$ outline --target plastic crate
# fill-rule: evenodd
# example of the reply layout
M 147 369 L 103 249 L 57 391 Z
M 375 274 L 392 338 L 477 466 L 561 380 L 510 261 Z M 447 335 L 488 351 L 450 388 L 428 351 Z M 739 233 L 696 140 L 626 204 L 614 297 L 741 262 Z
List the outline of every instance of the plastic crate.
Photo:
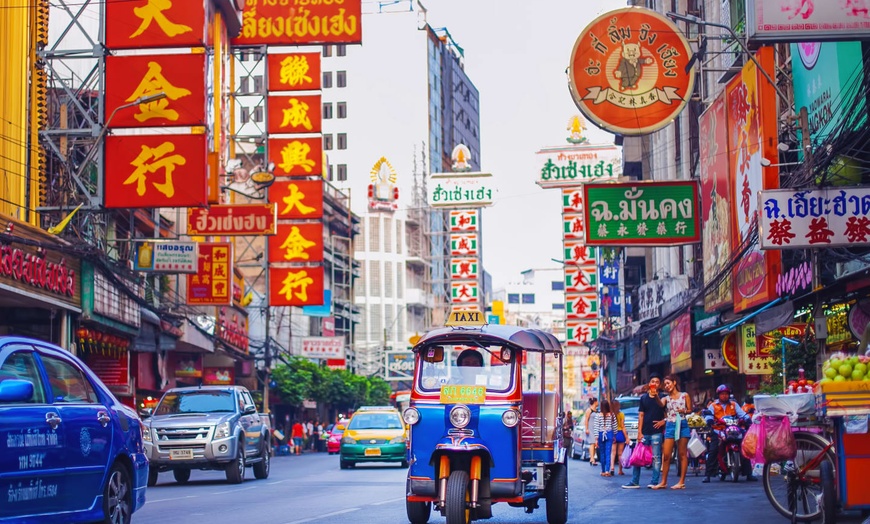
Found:
M 820 416 L 870 415 L 870 381 L 846 381 L 842 382 L 828 382 L 821 384 L 815 396 L 816 410 Z

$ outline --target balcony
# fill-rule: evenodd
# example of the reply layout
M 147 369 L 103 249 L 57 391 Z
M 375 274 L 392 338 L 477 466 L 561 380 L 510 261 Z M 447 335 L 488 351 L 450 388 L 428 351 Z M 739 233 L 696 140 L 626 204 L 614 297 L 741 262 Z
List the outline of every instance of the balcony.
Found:
M 431 294 L 425 290 L 420 288 L 407 288 L 405 291 L 405 302 L 409 307 L 420 306 L 430 308 L 433 306 Z

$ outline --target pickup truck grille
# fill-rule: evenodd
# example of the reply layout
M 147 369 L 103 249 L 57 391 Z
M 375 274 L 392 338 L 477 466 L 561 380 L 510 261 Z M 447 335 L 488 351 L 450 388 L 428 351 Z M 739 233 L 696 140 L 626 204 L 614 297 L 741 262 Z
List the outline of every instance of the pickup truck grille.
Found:
M 212 435 L 213 427 L 207 426 L 200 427 L 178 428 L 156 428 L 156 436 L 158 444 L 180 443 L 181 441 L 206 442 L 210 440 Z

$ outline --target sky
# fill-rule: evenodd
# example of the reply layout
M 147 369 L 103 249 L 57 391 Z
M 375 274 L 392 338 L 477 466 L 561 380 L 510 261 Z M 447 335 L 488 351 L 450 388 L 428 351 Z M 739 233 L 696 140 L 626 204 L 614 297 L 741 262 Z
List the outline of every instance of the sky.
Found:
M 567 127 L 570 117 L 579 113 L 569 92 L 565 73 L 574 43 L 584 27 L 599 15 L 626 5 L 625 0 L 537 0 L 533 2 L 512 0 L 421 0 L 428 11 L 428 23 L 435 28 L 446 27 L 458 45 L 464 48 L 466 72 L 480 92 L 481 171 L 492 173 L 499 192 L 492 206 L 484 209 L 482 219 L 483 267 L 491 274 L 496 291 L 510 282 L 520 282 L 522 270 L 559 267 L 552 259 L 561 260 L 561 205 L 558 189 L 543 189 L 536 185 L 537 173 L 535 152 L 546 146 L 566 145 Z M 613 144 L 613 136 L 589 123 L 587 135 L 592 143 Z

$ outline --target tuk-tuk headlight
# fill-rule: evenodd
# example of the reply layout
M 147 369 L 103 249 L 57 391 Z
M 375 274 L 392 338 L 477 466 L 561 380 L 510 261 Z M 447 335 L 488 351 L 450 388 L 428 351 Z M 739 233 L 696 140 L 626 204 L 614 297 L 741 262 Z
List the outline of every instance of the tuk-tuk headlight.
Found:
M 420 417 L 419 411 L 416 408 L 410 407 L 405 409 L 402 416 L 405 423 L 410 426 L 415 424 L 419 421 Z
M 512 409 L 507 409 L 502 415 L 502 421 L 506 427 L 513 427 L 517 425 L 519 421 L 519 414 L 516 410 Z
M 471 417 L 471 413 L 468 407 L 461 405 L 457 405 L 451 409 L 449 416 L 451 423 L 457 428 L 464 428 L 469 424 Z

